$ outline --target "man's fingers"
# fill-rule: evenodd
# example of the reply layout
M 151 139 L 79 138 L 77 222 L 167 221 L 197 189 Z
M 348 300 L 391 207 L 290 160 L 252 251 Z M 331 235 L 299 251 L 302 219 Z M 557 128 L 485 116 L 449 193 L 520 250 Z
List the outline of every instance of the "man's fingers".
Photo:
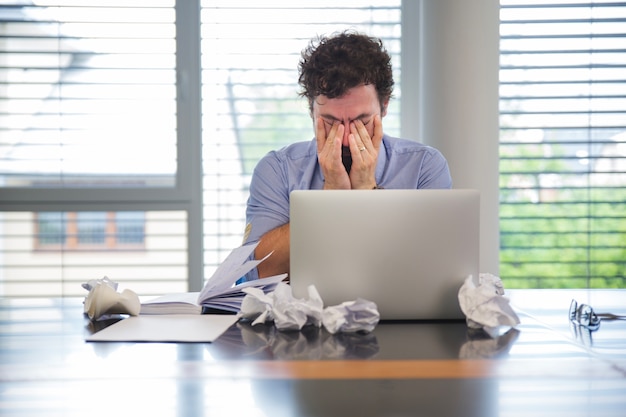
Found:
M 315 122 L 315 127 L 317 144 L 317 148 L 318 154 L 321 152 L 326 142 L 326 133 L 325 129 L 324 122 L 321 118 L 318 117 Z
M 380 116 L 379 115 L 375 115 L 373 120 L 374 128 L 373 136 L 371 139 L 373 147 L 378 151 L 380 147 L 381 141 L 382 143 L 383 131 L 382 120 Z

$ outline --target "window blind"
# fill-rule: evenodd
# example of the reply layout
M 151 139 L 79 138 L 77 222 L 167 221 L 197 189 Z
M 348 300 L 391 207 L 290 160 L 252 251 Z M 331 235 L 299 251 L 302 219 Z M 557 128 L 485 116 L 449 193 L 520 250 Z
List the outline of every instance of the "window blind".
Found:
M 313 36 L 351 28 L 382 37 L 394 60 L 396 88 L 385 122 L 386 133 L 399 134 L 400 65 L 400 1 L 355 1 L 340 6 L 332 2 L 238 1 L 110 0 L 106 1 L 38 0 L 0 3 L 0 209 L 0 296 L 83 296 L 79 283 L 106 275 L 143 295 L 189 290 L 189 285 L 211 276 L 218 265 L 243 238 L 246 200 L 251 169 L 267 151 L 297 140 L 312 140 L 313 130 L 306 105 L 297 95 L 297 64 L 300 52 Z M 173 195 L 169 188 L 187 186 L 179 171 L 191 172 L 194 134 L 202 123 L 203 191 L 201 217 L 185 193 Z M 8 191 L 37 191 L 26 200 L 29 210 L 13 209 L 23 203 L 3 200 Z M 195 77 L 193 39 L 201 39 L 202 84 L 197 84 Z M 184 116 L 194 110 L 189 93 L 202 90 L 202 120 Z M 201 33 L 195 33 L 196 10 L 201 10 Z M 193 250 L 204 246 L 200 269 Z M 203 278 L 192 272 L 204 268 Z
M 314 136 L 312 120 L 309 115 L 306 100 L 298 97 L 297 70 L 301 50 L 317 35 L 327 35 L 348 29 L 354 29 L 381 38 L 392 57 L 396 85 L 388 113 L 384 120 L 385 132 L 392 135 L 399 135 L 399 121 L 401 25 L 401 1 L 367 0 L 340 4 L 330 1 L 281 1 L 265 2 L 234 0 L 203 0 L 202 5 L 202 69 L 205 243 L 205 277 L 209 277 L 228 251 L 241 244 L 245 226 L 245 207 L 251 173 L 258 160 L 268 152 L 293 142 L 311 140 Z
M 30 187 L 123 186 L 144 187 L 173 185 L 176 171 L 175 40 L 173 0 L 120 2 L 101 1 L 79 2 L 42 0 L 30 2 L 13 2 L 0 4 L 0 187 Z
M 168 292 L 181 292 L 187 290 L 187 220 L 185 211 L 97 212 L 1 212 L 0 217 L 0 293 L 3 297 L 28 297 L 53 296 L 62 297 L 85 296 L 86 292 L 80 285 L 85 282 L 106 276 L 141 295 L 158 295 Z
M 500 105 L 501 275 L 509 287 L 626 287 L 626 3 L 607 1 L 536 2 L 513 0 L 501 0 Z
M 94 0 L 86 2 L 66 0 L 0 1 L 0 203 L 10 203 L 6 195 L 19 196 L 21 191 L 53 192 L 36 198 L 37 211 L 0 211 L 0 296 L 85 296 L 81 283 L 106 276 L 143 295 L 186 290 L 188 286 L 187 257 L 187 212 L 179 209 L 153 211 L 154 202 L 130 206 L 116 190 L 170 188 L 175 186 L 177 170 L 175 0 Z M 63 197 L 73 191 L 81 192 L 69 204 Z M 100 198 L 106 190 L 109 199 Z

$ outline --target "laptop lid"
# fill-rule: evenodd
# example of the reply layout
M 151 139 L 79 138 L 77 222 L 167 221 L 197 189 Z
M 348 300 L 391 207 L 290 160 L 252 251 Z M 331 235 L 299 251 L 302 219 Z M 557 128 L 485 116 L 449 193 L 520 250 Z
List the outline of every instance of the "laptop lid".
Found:
M 456 294 L 468 275 L 479 276 L 479 192 L 475 190 L 297 190 L 290 195 L 290 281 L 294 295 L 299 298 L 306 298 L 308 285 L 315 285 L 326 307 L 361 298 L 376 302 L 382 320 L 423 319 L 463 319 Z

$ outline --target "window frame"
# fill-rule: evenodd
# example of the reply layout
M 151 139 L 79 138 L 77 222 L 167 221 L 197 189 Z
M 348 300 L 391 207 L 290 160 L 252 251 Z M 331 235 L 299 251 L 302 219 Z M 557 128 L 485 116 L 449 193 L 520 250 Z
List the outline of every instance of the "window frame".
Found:
M 194 191 L 192 179 L 196 165 L 193 160 L 197 155 L 191 135 L 184 127 L 193 121 L 188 109 L 181 110 L 181 101 L 190 103 L 194 97 L 192 93 L 193 61 L 189 59 L 195 53 L 199 54 L 199 44 L 196 53 L 192 49 L 193 29 L 199 30 L 199 25 L 193 25 L 196 15 L 192 5 L 199 7 L 199 0 L 176 2 L 174 9 L 176 15 L 185 21 L 189 21 L 190 25 L 176 25 L 177 121 L 177 153 L 175 183 L 173 187 L 134 188 L 130 187 L 99 187 L 79 186 L 68 188 L 48 186 L 44 188 L 30 187 L 14 187 L 0 188 L 0 211 L 41 210 L 42 205 L 47 211 L 57 210 L 62 211 L 76 210 L 77 206 L 88 208 L 102 204 L 107 205 L 109 210 L 117 209 L 145 207 L 150 210 L 156 205 L 165 209 L 187 209 Z

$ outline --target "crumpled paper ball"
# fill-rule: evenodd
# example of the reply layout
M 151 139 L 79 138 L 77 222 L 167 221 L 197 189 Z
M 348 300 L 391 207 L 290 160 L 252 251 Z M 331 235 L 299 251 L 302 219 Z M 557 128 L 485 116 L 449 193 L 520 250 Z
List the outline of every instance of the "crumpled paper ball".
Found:
M 114 315 L 125 314 L 133 316 L 139 315 L 141 308 L 141 304 L 138 295 L 131 290 L 125 289 L 121 293 L 117 292 L 118 284 L 107 277 L 99 280 L 91 280 L 86 283 L 82 284 L 83 288 L 90 290 L 84 301 L 84 313 L 93 321 L 106 319 Z
M 363 299 L 356 299 L 358 300 L 345 302 L 336 306 L 327 307 L 323 312 L 323 323 L 325 328 L 332 334 L 339 332 L 356 332 L 361 331 L 370 332 L 375 328 L 379 321 L 380 317 L 376 304 L 374 302 Z
M 300 330 L 307 325 L 312 325 L 318 327 L 324 326 L 329 333 L 346 332 L 371 332 L 379 321 L 380 317 L 375 303 L 362 299 L 346 302 L 336 306 L 323 308 L 323 301 L 314 285 L 308 287 L 308 299 L 299 299 L 294 297 L 288 283 L 280 282 L 272 293 L 265 294 L 262 290 L 255 288 L 247 288 L 243 290 L 246 294 L 242 302 L 240 316 L 245 319 L 253 320 L 252 325 L 273 321 L 278 330 Z
M 504 287 L 500 278 L 494 275 L 480 272 L 477 285 L 474 279 L 471 275 L 466 278 L 458 293 L 458 298 L 462 312 L 464 313 L 468 327 L 477 329 L 481 328 L 493 338 L 498 336 L 503 328 L 507 329 L 517 326 L 520 322 L 517 315 L 510 305 L 508 299 L 504 295 Z
M 308 299 L 298 299 L 293 297 L 290 286 L 285 281 L 276 285 L 275 290 L 267 294 L 258 288 L 246 288 L 242 290 L 247 293 L 242 302 L 240 316 L 245 319 L 253 320 L 253 325 L 273 320 L 278 330 L 299 330 L 307 324 L 311 324 L 317 327 L 321 326 L 323 302 L 314 287 L 308 289 Z

